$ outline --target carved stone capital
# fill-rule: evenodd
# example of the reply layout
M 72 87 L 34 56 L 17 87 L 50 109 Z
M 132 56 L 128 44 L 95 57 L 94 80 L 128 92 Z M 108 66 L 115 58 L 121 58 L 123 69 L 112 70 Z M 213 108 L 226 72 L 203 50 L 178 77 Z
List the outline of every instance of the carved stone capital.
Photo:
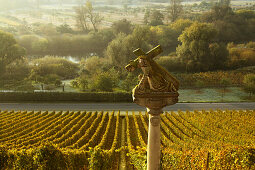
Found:
M 168 105 L 172 105 L 178 102 L 178 98 L 179 94 L 177 92 L 173 93 L 163 93 L 159 92 L 161 93 L 150 93 L 133 95 L 133 99 L 136 104 L 146 107 L 149 114 L 154 115 L 158 115 L 162 113 L 163 113 L 162 108 L 168 106 Z
M 160 124 L 160 116 L 158 115 L 150 115 L 150 116 L 149 120 L 151 125 L 154 126 L 159 126 Z

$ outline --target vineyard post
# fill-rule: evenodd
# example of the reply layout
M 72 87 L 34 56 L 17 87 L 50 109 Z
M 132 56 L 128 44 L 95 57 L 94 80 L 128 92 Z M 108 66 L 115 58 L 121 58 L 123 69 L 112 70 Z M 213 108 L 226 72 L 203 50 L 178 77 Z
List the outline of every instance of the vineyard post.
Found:
M 139 84 L 133 89 L 132 93 L 133 101 L 137 104 L 141 106 L 146 107 L 149 115 L 148 143 L 147 148 L 147 170 L 159 170 L 160 168 L 160 133 L 160 114 L 163 113 L 162 108 L 169 105 L 172 105 L 178 102 L 178 97 L 179 81 L 165 70 L 165 69 L 157 64 L 153 59 L 155 57 L 161 53 L 163 48 L 159 45 L 146 53 L 139 48 L 132 52 L 139 57 L 131 62 L 124 68 L 131 72 L 140 67 L 144 75 L 140 76 L 140 80 Z

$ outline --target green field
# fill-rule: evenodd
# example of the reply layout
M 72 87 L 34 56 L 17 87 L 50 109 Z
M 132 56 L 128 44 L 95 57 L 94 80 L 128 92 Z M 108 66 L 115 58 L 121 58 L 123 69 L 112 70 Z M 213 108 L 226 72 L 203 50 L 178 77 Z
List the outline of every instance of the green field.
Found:
M 120 116 L 120 114 L 115 112 L 92 112 L 80 111 L 76 112 L 68 111 L 59 112 L 9 111 L 0 111 L 0 154 L 1 166 L 5 169 L 75 169 L 87 168 L 96 169 L 117 169 L 120 167 L 130 169 L 144 169 L 146 166 L 146 155 L 148 124 L 148 114 L 140 112 L 137 116 L 131 112 L 127 112 L 126 116 Z M 249 110 L 244 111 L 232 110 L 211 110 L 209 111 L 193 111 L 165 113 L 161 115 L 161 142 L 162 152 L 161 165 L 163 169 L 255 169 L 255 111 Z
M 11 19 L 1 16 L 0 17 L 0 24 L 3 23 L 1 24 L 6 24 L 12 26 L 19 26 L 20 24 L 20 23 Z

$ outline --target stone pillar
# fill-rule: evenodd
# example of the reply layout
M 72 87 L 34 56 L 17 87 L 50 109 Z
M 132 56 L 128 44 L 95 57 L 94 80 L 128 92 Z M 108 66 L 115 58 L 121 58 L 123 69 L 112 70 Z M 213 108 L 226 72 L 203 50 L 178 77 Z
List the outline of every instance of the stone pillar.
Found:
M 147 110 L 149 114 L 149 123 L 148 136 L 147 155 L 147 170 L 159 170 L 160 168 L 160 152 L 161 154 L 160 145 L 160 115 L 162 112 L 162 110 L 151 110 L 147 108 Z

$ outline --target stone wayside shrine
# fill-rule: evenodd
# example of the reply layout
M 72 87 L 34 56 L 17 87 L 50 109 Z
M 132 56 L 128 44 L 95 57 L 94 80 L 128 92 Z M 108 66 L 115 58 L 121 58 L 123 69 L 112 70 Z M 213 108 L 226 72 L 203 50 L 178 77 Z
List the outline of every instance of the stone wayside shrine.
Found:
M 160 45 L 158 46 L 149 51 L 150 52 L 145 53 L 139 48 L 133 51 L 138 58 L 130 62 L 125 68 L 129 71 L 133 71 L 137 68 L 141 68 L 143 75 L 139 75 L 140 83 L 132 90 L 133 101 L 138 105 L 146 107 L 149 114 L 149 127 L 148 134 L 147 157 L 147 170 L 159 170 L 160 168 L 160 120 L 160 114 L 163 113 L 162 108 L 177 103 L 179 94 L 178 95 L 179 84 L 178 80 L 170 74 L 162 67 L 152 59 L 161 53 L 162 49 Z

